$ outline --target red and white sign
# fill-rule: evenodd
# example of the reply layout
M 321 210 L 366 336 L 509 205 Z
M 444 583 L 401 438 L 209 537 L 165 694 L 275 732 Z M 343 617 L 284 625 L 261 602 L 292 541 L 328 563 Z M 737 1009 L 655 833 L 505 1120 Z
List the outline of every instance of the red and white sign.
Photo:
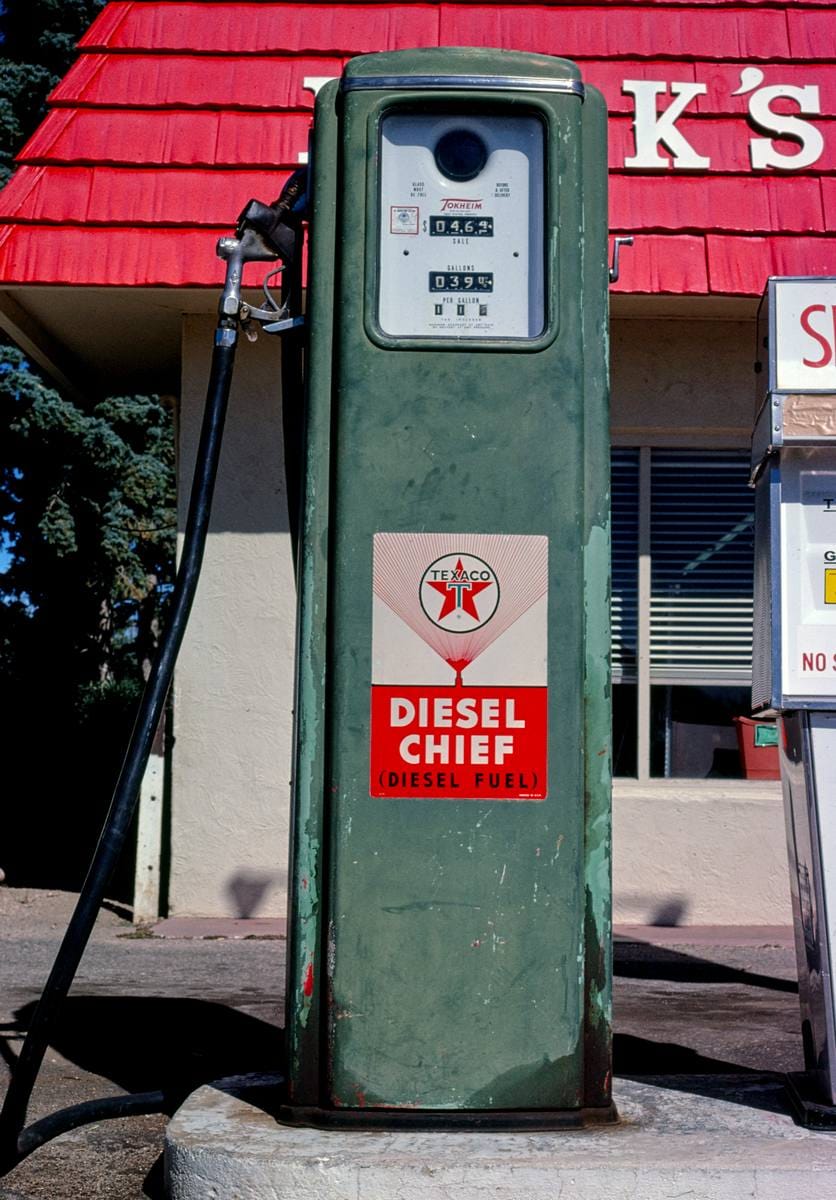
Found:
M 539 800 L 547 795 L 547 632 L 548 538 L 534 535 L 379 533 L 374 536 L 370 794 L 374 797 Z
M 775 284 L 776 385 L 779 389 L 803 392 L 808 389 L 836 391 L 836 279 L 823 277 L 794 280 L 778 280 Z

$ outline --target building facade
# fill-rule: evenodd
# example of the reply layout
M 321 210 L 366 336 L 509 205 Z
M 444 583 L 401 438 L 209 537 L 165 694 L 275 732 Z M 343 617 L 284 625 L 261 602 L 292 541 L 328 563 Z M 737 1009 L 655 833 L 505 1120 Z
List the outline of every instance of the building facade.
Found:
M 0 324 L 66 388 L 161 389 L 177 395 L 183 516 L 209 362 L 214 309 L 223 273 L 213 247 L 251 195 L 270 200 L 305 156 L 314 95 L 356 53 L 434 45 L 489 46 L 567 56 L 604 92 L 610 113 L 610 223 L 613 236 L 631 236 L 612 295 L 614 825 L 616 919 L 627 922 L 790 923 L 779 784 L 743 778 L 733 718 L 748 714 L 751 641 L 752 495 L 747 486 L 749 436 L 754 415 L 757 303 L 768 276 L 836 273 L 836 15 L 828 3 L 608 0 L 591 3 L 308 3 L 112 0 L 82 39 L 76 63 L 51 96 L 49 114 L 22 152 L 18 171 L 0 196 Z M 177 674 L 172 769 L 170 910 L 179 914 L 273 915 L 283 910 L 293 689 L 294 591 L 283 466 L 282 407 L 302 402 L 280 394 L 280 347 L 264 338 L 242 346 L 204 575 Z

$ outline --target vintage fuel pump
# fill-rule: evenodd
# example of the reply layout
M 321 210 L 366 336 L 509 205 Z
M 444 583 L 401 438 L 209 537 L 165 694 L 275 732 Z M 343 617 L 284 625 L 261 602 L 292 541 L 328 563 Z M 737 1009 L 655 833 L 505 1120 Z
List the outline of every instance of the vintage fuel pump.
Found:
M 317 98 L 312 159 L 312 241 L 304 515 L 300 547 L 300 610 L 288 1001 L 289 1077 L 284 1119 L 337 1124 L 539 1127 L 613 1118 L 610 1094 L 610 817 L 608 730 L 608 444 L 605 106 L 569 61 L 534 55 L 459 49 L 425 49 L 357 58 Z
M 317 97 L 311 168 L 293 176 L 272 206 L 252 200 L 218 250 L 227 268 L 184 546 L 168 620 L 96 854 L 24 1044 L 0 1117 L 0 1174 L 51 1137 L 81 1123 L 134 1112 L 171 1111 L 183 1097 L 153 1092 L 91 1102 L 24 1126 L 28 1102 L 56 1016 L 72 981 L 130 820 L 198 581 L 239 327 L 283 334 L 284 407 L 293 413 L 291 378 L 301 360 L 301 230 L 306 217 L 312 230 L 305 357 L 304 470 L 298 558 L 299 609 L 288 1001 L 288 1082 L 281 1115 L 292 1122 L 541 1128 L 615 1119 L 610 1090 L 611 917 L 608 632 L 609 573 L 606 108 L 568 60 L 494 50 L 428 49 L 359 57 Z M 243 266 L 280 259 L 284 265 L 281 304 L 268 291 L 261 309 L 241 300 Z
M 752 700 L 754 712 L 779 715 L 780 748 L 806 1072 L 789 1076 L 790 1093 L 800 1120 L 817 1128 L 836 1128 L 836 1002 L 834 995 L 836 952 L 836 356 L 836 278 L 770 278 L 759 312 L 758 345 L 765 362 L 762 399 L 753 435 L 752 463 L 755 492 L 755 603 Z

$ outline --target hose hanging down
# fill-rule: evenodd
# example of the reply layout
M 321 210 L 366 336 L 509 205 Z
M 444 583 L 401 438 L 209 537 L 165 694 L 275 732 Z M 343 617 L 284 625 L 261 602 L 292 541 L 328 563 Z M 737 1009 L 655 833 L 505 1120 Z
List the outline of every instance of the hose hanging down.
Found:
M 280 258 L 290 267 L 293 293 L 286 301 L 300 301 L 302 229 L 307 203 L 307 170 L 303 168 L 291 174 L 279 198 L 270 205 L 251 200 L 238 218 L 235 238 L 220 238 L 216 252 L 226 263 L 226 279 L 221 299 L 205 406 L 181 556 L 168 618 L 146 686 L 110 807 L 93 859 L 16 1063 L 0 1116 L 0 1178 L 39 1146 L 71 1128 L 103 1119 L 173 1110 L 183 1097 L 155 1092 L 110 1097 L 79 1104 L 49 1115 L 25 1128 L 29 1100 L 62 1005 L 68 993 L 93 928 L 109 880 L 126 841 L 155 734 L 162 717 L 177 658 L 197 588 L 209 524 L 241 318 L 245 309 L 271 332 L 297 332 L 304 320 L 289 316 L 287 309 L 252 310 L 241 302 L 243 266 L 249 262 L 270 262 Z M 300 350 L 295 349 L 291 358 L 298 363 Z
M 218 325 L 181 558 L 165 630 L 140 703 L 140 707 L 103 830 L 77 902 L 16 1063 L 0 1116 L 0 1175 L 5 1174 L 42 1143 L 74 1126 L 107 1117 L 166 1110 L 165 1097 L 160 1093 L 112 1097 L 56 1113 L 24 1130 L 29 1100 L 57 1018 L 91 934 L 106 887 L 126 840 L 156 731 L 162 716 L 176 661 L 196 591 L 205 545 L 230 389 L 238 332 L 235 319 L 224 315 Z

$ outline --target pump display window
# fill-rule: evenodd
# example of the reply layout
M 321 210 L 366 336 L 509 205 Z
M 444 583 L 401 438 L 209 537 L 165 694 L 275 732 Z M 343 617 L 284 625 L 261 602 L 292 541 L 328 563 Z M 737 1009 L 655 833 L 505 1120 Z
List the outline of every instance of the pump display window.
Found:
M 733 718 L 748 714 L 751 676 L 752 582 L 754 497 L 748 486 L 749 458 L 747 451 L 618 446 L 612 455 L 612 502 L 613 582 L 612 619 L 614 770 L 618 777 L 743 778 L 744 770 Z

